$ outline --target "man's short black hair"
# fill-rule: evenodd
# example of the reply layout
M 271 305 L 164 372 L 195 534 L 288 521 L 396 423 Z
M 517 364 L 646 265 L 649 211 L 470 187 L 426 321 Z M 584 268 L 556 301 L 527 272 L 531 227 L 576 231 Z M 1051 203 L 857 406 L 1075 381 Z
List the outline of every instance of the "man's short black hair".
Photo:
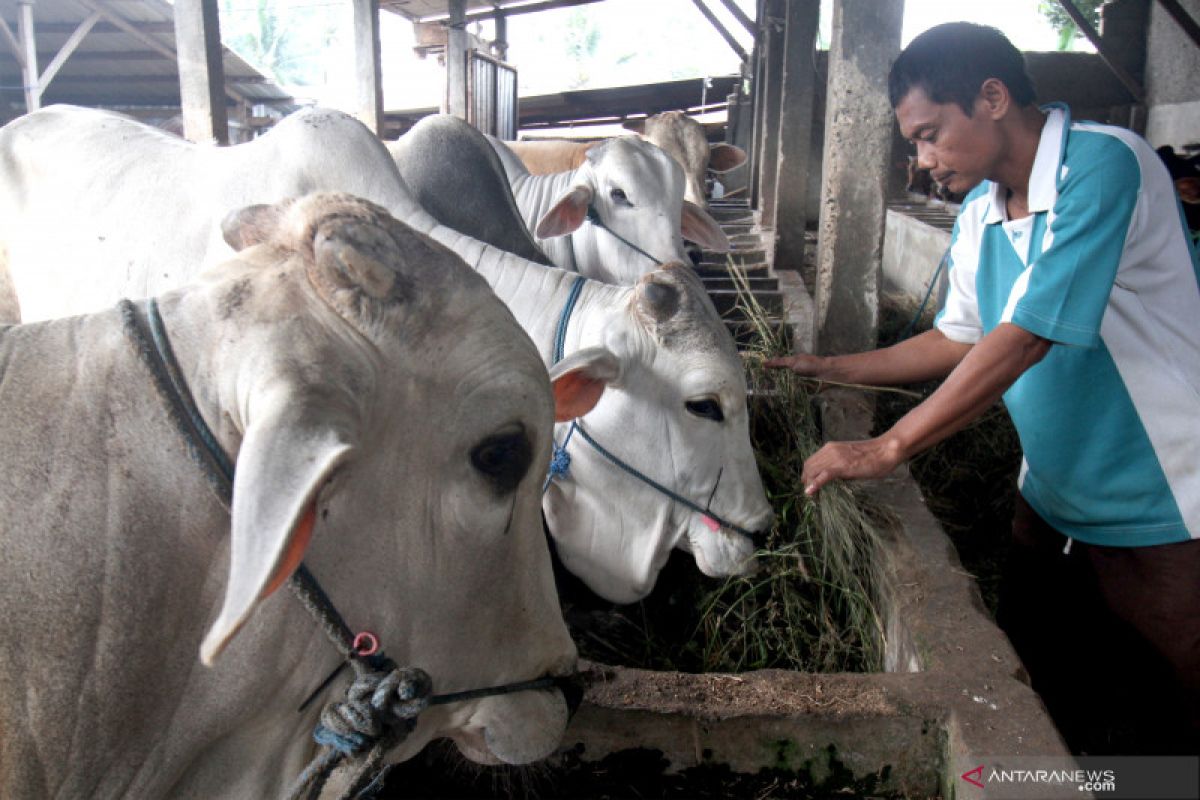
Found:
M 941 104 L 954 102 L 970 117 L 983 83 L 990 78 L 998 79 L 1006 85 L 1015 102 L 1020 106 L 1032 104 L 1036 98 L 1033 84 L 1026 71 L 1023 56 L 1000 31 L 992 27 L 964 22 L 951 22 L 934 27 L 919 35 L 903 50 L 894 63 L 889 74 L 889 98 L 894 109 L 913 88 L 922 88 L 931 101 Z

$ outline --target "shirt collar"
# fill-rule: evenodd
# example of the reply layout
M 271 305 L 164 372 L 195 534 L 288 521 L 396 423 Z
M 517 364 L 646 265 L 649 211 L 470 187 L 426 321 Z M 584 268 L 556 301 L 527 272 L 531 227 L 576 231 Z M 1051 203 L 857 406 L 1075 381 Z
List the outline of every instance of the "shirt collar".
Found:
M 1029 180 L 1028 209 L 1031 213 L 1047 212 L 1052 208 L 1057 195 L 1057 187 L 1062 156 L 1063 134 L 1067 119 L 1064 107 L 1057 105 L 1043 107 L 1046 114 L 1046 120 L 1041 133 Z M 995 182 L 990 183 L 990 205 L 983 221 L 987 224 L 1004 222 L 1004 211 L 1007 200 L 1007 187 Z

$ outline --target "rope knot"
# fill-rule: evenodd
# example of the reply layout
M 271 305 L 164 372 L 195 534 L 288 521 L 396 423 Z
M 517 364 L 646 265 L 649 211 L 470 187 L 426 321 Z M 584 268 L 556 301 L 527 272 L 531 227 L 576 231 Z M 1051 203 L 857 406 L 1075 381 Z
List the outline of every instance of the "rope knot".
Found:
M 420 668 L 393 668 L 373 669 L 364 667 L 347 690 L 345 700 L 328 704 L 322 712 L 319 724 L 314 732 L 315 741 L 351 757 L 360 755 L 386 733 L 399 733 L 402 739 L 415 727 L 417 716 L 427 707 L 432 691 L 432 679 Z
M 565 446 L 554 443 L 553 448 L 553 453 L 549 468 L 549 477 L 558 479 L 567 478 L 571 462 L 571 457 Z

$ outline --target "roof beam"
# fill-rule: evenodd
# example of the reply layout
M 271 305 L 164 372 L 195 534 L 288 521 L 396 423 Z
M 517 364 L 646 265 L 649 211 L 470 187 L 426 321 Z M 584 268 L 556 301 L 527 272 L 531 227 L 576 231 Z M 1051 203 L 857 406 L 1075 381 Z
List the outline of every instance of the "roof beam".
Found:
M 748 54 L 736 39 L 707 6 L 703 0 L 693 0 L 693 2 L 702 14 L 725 40 L 744 63 L 748 58 Z
M 522 14 L 534 13 L 595 3 L 602 0 L 542 0 L 538 2 L 533 2 L 520 5 L 512 5 L 481 11 L 470 12 L 465 15 L 467 23 L 494 17 L 498 12 L 510 17 Z M 449 18 L 448 12 L 424 16 L 415 21 L 422 22 L 444 21 Z
M 90 11 L 97 12 L 109 22 L 144 45 L 168 59 L 178 64 L 178 56 L 175 50 L 163 44 L 123 18 L 118 11 L 112 8 L 106 0 L 74 0 Z M 225 93 L 237 101 L 253 104 L 253 100 L 230 88 L 226 84 Z M 172 33 L 175 28 L 171 27 Z
M 42 73 L 38 81 L 39 91 L 43 92 L 57 74 L 61 67 L 73 53 L 92 28 L 100 21 L 101 17 L 98 13 L 93 12 L 79 25 L 59 50 Z
M 735 0 L 721 0 L 723 4 L 734 18 L 753 36 L 757 36 L 757 27 L 754 22 L 742 10 L 736 3 Z
M 1131 95 L 1138 104 L 1145 104 L 1145 93 L 1138 81 L 1123 68 L 1120 64 L 1109 57 L 1103 46 L 1099 35 L 1086 17 L 1081 13 L 1072 0 L 1059 0 L 1060 5 L 1072 19 L 1081 32 L 1085 35 L 1095 48 L 1100 57 Z
M 0 18 L 0 32 L 3 36 L 17 61 L 23 69 L 25 65 L 25 58 L 24 53 L 15 35 L 7 22 Z
M 148 22 L 126 22 L 127 26 L 147 35 L 158 34 L 173 34 L 174 26 L 170 23 Z M 77 26 L 73 23 L 53 22 L 38 23 L 38 30 L 39 34 L 59 35 L 72 33 Z M 103 34 L 123 33 L 127 31 L 109 22 L 102 22 L 94 27 L 94 33 Z
M 117 83 L 131 83 L 149 85 L 159 85 L 178 84 L 179 78 L 175 75 L 87 75 L 64 74 L 58 77 L 58 83 L 62 84 L 83 85 L 99 85 L 110 82 Z M 232 82 L 245 85 L 267 84 L 270 80 L 261 76 L 243 78 L 228 78 Z M 252 104 L 259 101 L 249 100 Z

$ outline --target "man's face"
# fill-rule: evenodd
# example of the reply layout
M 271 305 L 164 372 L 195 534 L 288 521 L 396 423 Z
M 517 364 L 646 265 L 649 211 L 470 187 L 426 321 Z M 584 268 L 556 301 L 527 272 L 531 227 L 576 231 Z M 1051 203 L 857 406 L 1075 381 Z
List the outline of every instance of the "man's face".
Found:
M 982 100 L 977 98 L 972 116 L 968 117 L 955 102 L 940 104 L 932 101 L 922 87 L 913 87 L 896 107 L 895 111 L 901 134 L 916 145 L 919 167 L 929 169 L 933 178 L 955 193 L 966 193 L 990 176 L 1000 150 L 996 126 Z

